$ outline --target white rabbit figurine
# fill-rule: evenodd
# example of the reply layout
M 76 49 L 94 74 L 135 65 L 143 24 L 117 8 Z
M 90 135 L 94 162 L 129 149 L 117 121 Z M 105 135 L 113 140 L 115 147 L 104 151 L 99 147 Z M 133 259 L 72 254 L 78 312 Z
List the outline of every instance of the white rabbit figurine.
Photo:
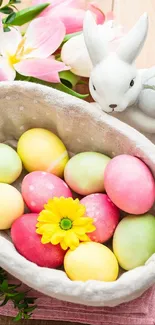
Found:
M 102 110 L 129 124 L 143 133 L 155 143 L 155 91 L 152 89 L 155 85 L 155 67 L 139 70 L 136 69 L 135 60 L 143 47 L 148 31 L 148 18 L 146 13 L 142 15 L 134 27 L 130 30 L 128 34 L 123 37 L 120 44 L 115 52 L 110 52 L 108 48 L 108 43 L 104 34 L 103 31 L 102 25 L 97 25 L 92 14 L 88 11 L 85 16 L 83 29 L 85 42 L 93 67 L 89 82 L 89 86 L 91 94 L 96 103 L 98 103 Z

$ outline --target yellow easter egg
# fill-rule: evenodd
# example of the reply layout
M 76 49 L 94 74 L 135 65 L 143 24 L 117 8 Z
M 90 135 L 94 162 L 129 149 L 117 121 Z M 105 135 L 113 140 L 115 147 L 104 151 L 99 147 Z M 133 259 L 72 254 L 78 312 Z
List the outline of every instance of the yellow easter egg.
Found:
M 24 202 L 22 196 L 18 190 L 14 187 L 8 184 L 2 183 L 0 183 L 0 230 L 3 230 L 11 228 L 11 226 L 14 221 L 15 220 L 23 214 L 24 210 Z
M 70 250 L 66 253 L 64 261 L 64 265 L 65 271 L 69 278 L 74 281 L 81 281 L 96 280 L 108 282 L 115 281 L 118 275 L 119 268 L 117 260 L 115 256 L 111 250 L 105 246 L 99 243 L 91 242 L 86 242 L 80 244 L 74 251 Z
M 27 131 L 23 133 L 18 142 L 17 151 L 22 161 L 25 168 L 28 172 L 39 171 L 44 171 L 57 175 L 55 176 L 63 177 L 64 168 L 69 159 L 67 151 L 64 145 L 60 139 L 56 135 L 49 131 L 45 129 L 39 128 L 35 128 Z

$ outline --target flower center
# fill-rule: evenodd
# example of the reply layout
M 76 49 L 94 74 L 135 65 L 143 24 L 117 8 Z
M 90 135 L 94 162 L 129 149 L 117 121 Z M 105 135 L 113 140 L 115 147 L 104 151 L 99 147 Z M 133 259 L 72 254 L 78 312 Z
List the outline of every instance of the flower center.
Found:
M 24 36 L 23 38 L 20 42 L 18 46 L 14 55 L 8 55 L 8 59 L 11 66 L 12 66 L 17 63 L 19 63 L 24 57 L 24 56 L 29 54 L 35 49 L 31 48 L 25 48 L 25 43 L 26 39 Z
M 15 56 L 17 55 L 11 55 L 13 56 L 9 56 L 8 59 L 11 66 L 12 66 L 17 63 L 20 62 L 20 59 Z
M 63 218 L 62 220 L 61 218 L 60 225 L 61 229 L 66 230 L 68 230 L 72 228 L 72 221 L 68 218 Z

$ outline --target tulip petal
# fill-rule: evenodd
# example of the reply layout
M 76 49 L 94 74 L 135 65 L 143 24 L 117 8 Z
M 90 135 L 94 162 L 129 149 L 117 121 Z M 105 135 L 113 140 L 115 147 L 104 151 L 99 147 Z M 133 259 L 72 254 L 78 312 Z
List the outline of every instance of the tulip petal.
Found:
M 16 73 L 14 69 L 9 65 L 8 60 L 2 57 L 0 57 L 0 81 L 13 81 L 15 79 Z
M 106 21 L 110 20 L 114 21 L 115 20 L 115 16 L 113 12 L 111 12 L 111 11 L 107 13 L 105 19 L 106 17 Z
M 105 19 L 105 15 L 103 13 L 99 8 L 96 3 L 88 3 L 88 5 L 86 0 L 68 0 L 64 1 L 60 0 L 54 0 L 51 5 L 46 8 L 40 15 L 40 17 L 44 17 L 59 18 L 64 24 L 66 28 L 66 32 L 67 34 L 76 32 L 81 31 L 82 31 L 83 27 L 83 22 L 86 10 L 87 9 L 91 10 L 94 14 L 96 18 L 96 20 L 98 24 L 102 24 L 103 23 Z
M 63 62 L 67 65 L 71 67 L 71 71 L 75 74 L 79 76 L 85 77 L 89 77 L 92 69 L 92 65 L 86 46 L 84 40 L 83 34 L 81 34 L 74 37 L 73 37 L 63 45 L 61 53 L 61 57 Z
M 103 12 L 101 10 L 96 3 L 89 3 L 88 6 L 88 10 L 89 10 L 93 13 L 95 14 L 96 18 L 97 25 L 98 24 L 103 24 L 105 20 L 105 16 Z
M 22 37 L 19 31 L 15 28 L 11 28 L 11 31 L 9 32 L 3 32 L 2 28 L 0 31 L 0 52 L 2 55 L 3 56 L 7 56 L 8 54 L 13 55 L 14 55 L 20 42 L 22 38 Z
M 56 51 L 57 48 L 59 47 L 63 40 L 65 35 L 65 28 L 63 23 L 59 20 L 46 17 L 40 17 L 42 18 L 38 18 L 31 22 L 27 30 L 26 35 L 25 34 L 26 39 L 24 47 L 26 49 L 32 49 L 31 53 L 26 57 L 31 57 L 46 58 Z
M 23 75 L 28 76 L 34 77 L 45 81 L 55 83 L 59 83 L 60 81 L 59 74 L 57 73 L 64 70 L 68 70 L 69 68 L 65 66 L 66 65 L 62 62 L 57 61 L 52 58 L 47 58 L 49 59 L 30 59 L 24 60 L 14 65 L 15 68 L 17 72 Z
M 52 18 L 50 19 L 56 18 L 54 19 L 58 18 L 62 21 L 65 26 L 66 30 L 66 34 L 68 34 L 76 32 L 81 31 L 83 27 L 83 22 L 85 14 L 85 11 L 81 9 L 79 9 L 68 7 L 63 5 L 61 6 L 57 6 L 53 8 L 52 5 L 48 7 L 41 13 L 41 16 L 48 17 Z

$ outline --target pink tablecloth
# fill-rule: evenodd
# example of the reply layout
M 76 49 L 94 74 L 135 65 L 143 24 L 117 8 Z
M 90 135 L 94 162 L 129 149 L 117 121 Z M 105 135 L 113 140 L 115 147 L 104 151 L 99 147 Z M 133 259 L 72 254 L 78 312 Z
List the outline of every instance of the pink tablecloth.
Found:
M 95 325 L 150 325 L 155 324 L 155 286 L 146 292 L 139 298 L 131 302 L 123 304 L 113 308 L 88 307 L 86 306 L 69 303 L 50 298 L 39 293 L 34 291 L 30 292 L 31 296 L 38 297 L 37 302 L 38 307 L 33 316 L 34 319 L 52 320 L 58 320 L 65 321 L 76 322 Z M 0 308 L 0 315 L 14 316 L 15 312 L 10 303 L 8 305 Z

